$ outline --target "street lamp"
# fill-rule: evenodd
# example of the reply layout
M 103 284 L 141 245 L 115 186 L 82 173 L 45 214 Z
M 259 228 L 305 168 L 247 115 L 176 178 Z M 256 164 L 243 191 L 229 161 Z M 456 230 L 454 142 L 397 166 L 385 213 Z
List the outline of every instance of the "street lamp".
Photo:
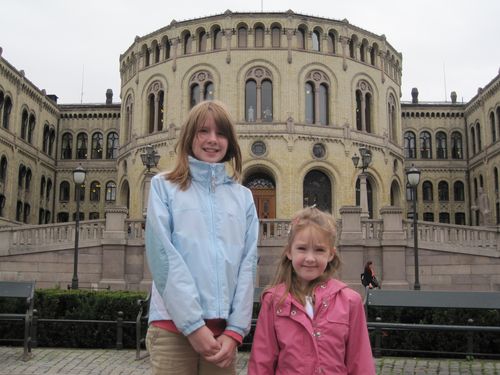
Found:
M 353 162 L 355 168 L 358 168 L 362 170 L 361 174 L 359 175 L 360 185 L 360 195 L 361 217 L 369 217 L 368 207 L 367 186 L 367 175 L 365 172 L 368 167 L 372 161 L 372 153 L 368 148 L 364 147 L 360 147 L 359 152 L 361 156 L 359 156 L 355 153 L 351 158 Z M 361 164 L 359 167 L 357 166 L 361 160 Z
M 80 164 L 73 172 L 73 179 L 75 183 L 76 197 L 77 202 L 75 222 L 75 236 L 74 261 L 74 269 L 71 287 L 73 289 L 78 289 L 78 262 L 79 230 L 80 208 L 80 203 L 81 185 L 85 182 L 86 171 Z
M 414 248 L 415 279 L 414 286 L 414 290 L 420 290 L 419 275 L 419 269 L 418 246 L 417 218 L 417 211 L 416 207 L 417 197 L 417 187 L 419 183 L 420 175 L 421 171 L 413 165 L 406 172 L 408 183 L 412 188 L 413 202 L 413 226 Z
M 140 154 L 143 165 L 146 167 L 148 172 L 150 172 L 150 170 L 153 166 L 157 167 L 160 157 L 160 156 L 152 146 L 153 145 L 147 144 L 145 152 Z

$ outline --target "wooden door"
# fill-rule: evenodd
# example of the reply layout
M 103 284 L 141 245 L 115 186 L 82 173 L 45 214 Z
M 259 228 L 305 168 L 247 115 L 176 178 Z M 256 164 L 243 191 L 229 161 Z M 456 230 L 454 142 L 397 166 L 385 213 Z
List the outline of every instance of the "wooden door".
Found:
M 269 189 L 256 188 L 252 189 L 251 188 L 259 219 L 272 219 L 276 218 L 276 198 L 274 189 Z

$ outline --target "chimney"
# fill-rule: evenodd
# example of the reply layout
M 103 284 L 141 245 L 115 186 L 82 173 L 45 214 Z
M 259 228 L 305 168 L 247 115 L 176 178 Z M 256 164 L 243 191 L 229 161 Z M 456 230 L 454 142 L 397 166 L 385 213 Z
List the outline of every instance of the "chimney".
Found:
M 419 93 L 417 88 L 415 87 L 416 88 L 412 88 L 411 92 L 412 98 L 412 103 L 417 104 L 418 102 L 418 95 Z
M 112 89 L 107 89 L 106 94 L 106 105 L 111 105 L 112 103 L 113 93 Z
M 456 104 L 457 100 L 457 95 L 455 91 L 452 91 L 450 97 L 451 95 L 451 98 L 452 104 Z
M 48 94 L 47 97 L 51 100 L 57 104 L 58 98 L 58 96 L 54 94 Z

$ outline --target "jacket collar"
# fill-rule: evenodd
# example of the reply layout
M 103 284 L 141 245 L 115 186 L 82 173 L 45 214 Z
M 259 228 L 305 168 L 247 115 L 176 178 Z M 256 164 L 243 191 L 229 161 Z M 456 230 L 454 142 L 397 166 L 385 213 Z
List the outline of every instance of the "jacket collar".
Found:
M 219 185 L 228 182 L 234 181 L 227 175 L 224 163 L 208 163 L 197 159 L 189 155 L 188 158 L 192 180 L 204 183 L 212 183 L 212 179 L 214 177 L 215 185 Z

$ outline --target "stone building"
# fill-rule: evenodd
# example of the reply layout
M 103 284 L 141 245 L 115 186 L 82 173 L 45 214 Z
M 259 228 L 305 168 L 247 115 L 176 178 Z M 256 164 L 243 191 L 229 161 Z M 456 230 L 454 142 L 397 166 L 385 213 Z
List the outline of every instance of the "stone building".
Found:
M 289 11 L 284 13 L 233 13 L 227 10 L 224 14 L 178 22 L 174 20 L 167 26 L 135 39 L 120 57 L 121 103 L 113 103 L 112 92 L 107 91 L 105 104 L 58 105 L 56 96 L 46 94 L 0 55 L 0 225 L 33 224 L 72 221 L 76 217 L 75 188 L 71 172 L 80 164 L 88 171 L 81 192 L 81 220 L 103 219 L 106 207 L 127 207 L 130 219 L 143 219 L 151 174 L 172 167 L 175 157 L 175 143 L 181 126 L 190 108 L 201 100 L 219 99 L 227 104 L 235 119 L 243 154 L 243 183 L 252 189 L 261 218 L 287 218 L 301 206 L 314 204 L 339 216 L 341 206 L 361 205 L 363 217 L 380 218 L 380 208 L 399 205 L 407 213 L 411 197 L 406 185 L 405 169 L 413 164 L 422 171 L 417 197 L 419 219 L 443 223 L 477 225 L 496 225 L 499 215 L 498 178 L 500 127 L 500 77 L 495 77 L 469 103 L 457 103 L 455 94 L 449 103 L 431 103 L 419 101 L 416 89 L 412 103 L 401 102 L 402 56 L 385 37 L 352 25 L 348 21 L 306 16 Z M 160 157 L 158 165 L 150 170 L 140 160 L 149 144 Z M 371 154 L 371 163 L 361 169 L 364 152 Z M 352 159 L 361 155 L 361 165 L 354 166 Z

